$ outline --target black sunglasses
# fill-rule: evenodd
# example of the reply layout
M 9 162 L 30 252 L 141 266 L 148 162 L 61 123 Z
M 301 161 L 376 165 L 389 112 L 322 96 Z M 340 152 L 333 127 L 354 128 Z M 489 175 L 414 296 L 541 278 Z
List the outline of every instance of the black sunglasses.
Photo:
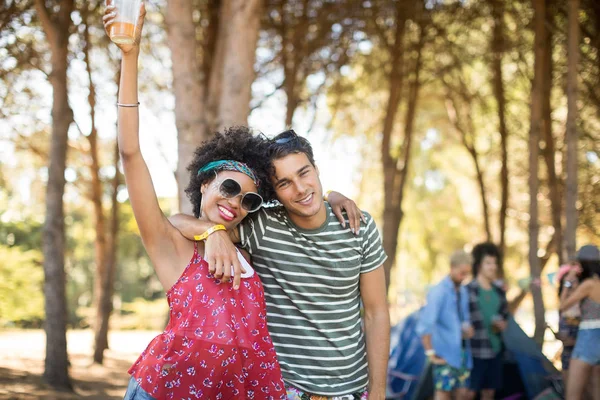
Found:
M 284 144 L 290 142 L 290 141 L 298 139 L 298 135 L 294 132 L 296 131 L 290 129 L 279 134 L 277 139 L 272 140 L 273 143 L 280 144 Z
M 215 180 L 214 184 L 218 187 L 219 192 L 221 196 L 227 199 L 231 199 L 238 196 L 242 196 L 241 203 L 241 207 L 250 213 L 257 211 L 263 203 L 263 198 L 258 193 L 250 192 L 242 193 L 241 185 L 238 182 L 231 178 L 225 178 L 223 181 Z M 215 175 L 219 178 L 215 170 Z

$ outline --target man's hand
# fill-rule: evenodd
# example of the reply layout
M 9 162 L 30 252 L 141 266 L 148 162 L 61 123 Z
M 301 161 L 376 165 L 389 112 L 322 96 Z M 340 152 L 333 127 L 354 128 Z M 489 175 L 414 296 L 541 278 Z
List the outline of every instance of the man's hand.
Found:
M 360 224 L 361 220 L 366 223 L 366 217 L 358 207 L 355 202 L 338 192 L 333 191 L 328 194 L 327 198 L 333 212 L 341 223 L 342 227 L 345 227 L 346 223 L 342 213 L 345 210 L 348 217 L 350 227 L 352 232 L 356 235 L 358 235 L 360 230 Z
M 227 282 L 231 280 L 231 272 L 232 266 L 234 271 L 233 282 L 233 287 L 235 290 L 239 289 L 241 277 L 241 274 L 246 272 L 242 267 L 239 261 L 236 248 L 229 236 L 225 231 L 217 231 L 208 236 L 205 242 L 204 258 L 207 262 L 209 266 L 209 270 L 216 278 L 220 278 L 222 282 Z
M 495 329 L 499 332 L 501 332 L 505 330 L 507 326 L 507 324 L 506 320 L 497 320 L 492 323 L 492 324 Z
M 462 337 L 464 339 L 470 339 L 474 336 L 475 332 L 473 326 L 469 326 L 468 328 L 464 328 L 462 332 L 463 332 Z
M 434 355 L 430 357 L 429 358 L 430 362 L 435 365 L 443 365 L 447 364 L 446 360 L 443 359 L 443 358 L 436 356 L 438 355 Z

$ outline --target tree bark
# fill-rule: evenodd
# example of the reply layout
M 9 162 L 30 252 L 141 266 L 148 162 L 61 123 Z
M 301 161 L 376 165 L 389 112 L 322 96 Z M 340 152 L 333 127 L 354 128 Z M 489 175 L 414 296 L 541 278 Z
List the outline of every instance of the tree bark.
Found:
M 397 178 L 397 160 L 391 153 L 391 138 L 396 116 L 400 103 L 403 84 L 404 48 L 404 34 L 406 22 L 406 14 L 398 2 L 394 43 L 391 49 L 391 70 L 389 76 L 389 93 L 382 135 L 381 151 L 384 187 L 384 200 L 383 223 L 383 246 L 388 257 L 384 265 L 386 281 L 386 288 L 389 288 L 392 268 L 394 264 L 397 247 L 399 227 L 402 216 L 402 211 L 398 203 L 396 186 L 398 185 Z
M 204 39 L 201 45 L 202 61 L 202 74 L 203 78 L 202 81 L 205 87 L 206 87 L 211 75 L 212 68 L 215 63 L 214 56 L 215 58 L 219 27 L 219 20 L 221 5 L 221 0 L 208 0 L 206 3 L 206 9 L 202 11 L 208 14 L 208 26 L 204 27 L 203 39 Z
M 35 6 L 50 48 L 52 71 L 49 78 L 53 91 L 52 116 L 52 130 L 50 148 L 50 157 L 46 195 L 46 216 L 43 231 L 44 281 L 46 348 L 44 378 L 53 387 L 70 390 L 72 387 L 68 371 L 68 361 L 66 340 L 67 306 L 66 302 L 64 261 L 65 245 L 64 212 L 63 198 L 65 182 L 66 157 L 69 127 L 74 117 L 68 101 L 67 73 L 68 65 L 68 42 L 72 24 L 71 15 L 74 5 L 72 0 L 64 0 L 51 11 L 47 9 L 44 0 L 36 0 Z
M 205 127 L 205 121 L 204 88 L 201 83 L 200 74 L 201 70 L 197 58 L 197 51 L 192 2 L 185 0 L 168 0 L 166 20 L 168 38 L 168 44 L 171 52 L 173 77 L 173 88 L 175 96 L 175 117 L 178 134 L 178 157 L 176 174 L 178 187 L 179 208 L 181 212 L 192 214 L 192 206 L 184 192 L 190 177 L 187 168 L 193 157 L 195 148 L 208 137 Z
M 551 104 L 552 74 L 553 69 L 552 54 L 552 33 L 550 29 L 546 29 L 546 37 L 545 41 L 546 45 L 545 52 L 543 83 L 543 92 L 542 99 L 543 103 L 542 120 L 543 125 L 542 129 L 544 145 L 542 152 L 546 167 L 551 210 L 552 223 L 554 229 L 557 246 L 555 246 L 555 250 L 560 266 L 564 260 L 562 248 L 563 248 L 562 231 L 562 199 L 560 193 L 561 183 L 556 171 L 555 156 L 555 141 L 552 129 Z M 553 11 L 548 2 L 546 10 L 546 26 L 552 26 Z
M 210 0 L 209 5 L 210 9 L 209 26 L 203 45 L 203 62 L 201 66 L 197 59 L 197 45 L 192 2 L 181 0 L 169 0 L 167 4 L 167 16 L 168 40 L 172 55 L 176 126 L 178 131 L 178 161 L 176 173 L 180 211 L 187 213 L 193 212 L 184 191 L 190 176 L 187 168 L 197 146 L 212 136 L 214 131 L 231 125 L 246 125 L 250 109 L 251 87 L 255 77 L 254 66 L 256 48 L 260 25 L 260 19 L 264 0 Z
M 539 144 L 542 130 L 543 96 L 544 90 L 543 81 L 546 65 L 545 47 L 546 31 L 545 23 L 546 9 L 546 0 L 533 0 L 534 14 L 534 30 L 535 34 L 534 49 L 535 58 L 534 65 L 534 76 L 531 93 L 531 121 L 529 139 L 529 195 L 530 199 L 529 212 L 530 217 L 529 224 L 529 260 L 531 276 L 533 280 L 539 279 L 541 272 L 540 261 L 538 255 L 539 237 L 538 204 L 537 196 L 539 189 Z M 544 305 L 541 287 L 534 285 L 532 291 L 534 304 L 535 328 L 534 339 L 538 344 L 542 345 L 545 327 Z
M 504 86 L 502 66 L 502 62 L 505 50 L 504 25 L 503 19 L 504 11 L 504 0 L 492 0 L 493 32 L 492 41 L 491 45 L 492 53 L 493 90 L 497 105 L 498 121 L 498 127 L 500 136 L 501 158 L 500 184 L 501 188 L 501 200 L 499 216 L 499 245 L 501 253 L 504 254 L 505 250 L 506 215 L 508 207 L 509 193 L 508 144 L 508 140 L 509 134 L 506 122 L 506 100 Z
M 95 85 L 92 78 L 92 72 L 90 56 L 91 45 L 89 31 L 89 11 L 84 6 L 81 11 L 84 25 L 83 55 L 87 73 L 89 90 L 88 101 L 90 107 L 91 129 L 90 133 L 87 137 L 90 147 L 91 162 L 90 166 L 91 182 L 90 198 L 93 205 L 95 224 L 95 271 L 94 276 L 93 307 L 96 311 L 93 326 L 95 339 L 94 344 L 94 354 L 93 359 L 95 363 L 102 364 L 104 351 L 108 346 L 106 335 L 102 335 L 102 325 L 108 325 L 109 315 L 103 312 L 102 304 L 107 294 L 104 289 L 103 280 L 105 282 L 107 246 L 105 224 L 105 218 L 102 199 L 104 190 L 100 175 L 100 166 L 98 146 L 98 133 L 96 125 L 96 98 Z
M 223 41 L 224 59 L 222 72 L 222 86 L 217 123 L 218 128 L 247 124 L 247 119 L 250 111 L 251 87 L 255 77 L 254 63 L 264 0 L 224 0 L 221 26 L 227 26 L 226 34 L 218 39 Z
M 109 348 L 108 338 L 109 324 L 111 314 L 113 310 L 114 280 L 115 282 L 118 243 L 119 215 L 119 203 L 117 199 L 119 184 L 120 186 L 119 156 L 118 141 L 115 140 L 113 156 L 114 161 L 115 175 L 112 180 L 111 189 L 111 208 L 108 240 L 106 244 L 105 270 L 101 280 L 101 289 L 102 295 L 98 303 L 99 308 L 98 313 L 104 317 L 100 319 L 98 328 L 95 334 L 95 347 L 94 358 L 95 362 L 102 363 L 103 359 L 103 351 Z M 97 356 L 100 361 L 96 361 Z
M 577 143 L 578 139 L 577 126 L 577 84 L 578 74 L 577 70 L 579 61 L 579 35 L 580 35 L 578 18 L 579 6 L 579 0 L 570 0 L 568 3 L 568 49 L 567 98 L 568 110 L 566 132 L 566 168 L 567 172 L 566 181 L 565 215 L 566 215 L 565 246 L 567 256 L 570 260 L 575 256 L 576 250 L 576 235 L 578 215 L 576 205 L 578 188 L 577 165 Z
M 404 40 L 404 34 L 406 23 L 406 14 L 400 1 L 397 9 L 395 38 L 392 50 L 392 67 L 389 77 L 389 95 L 386 116 L 384 122 L 383 136 L 381 149 L 384 180 L 384 197 L 383 246 L 388 258 L 384 264 L 387 291 L 391 282 L 391 271 L 395 263 L 396 254 L 399 237 L 399 231 L 403 216 L 402 203 L 410 160 L 415 117 L 421 84 L 420 77 L 422 62 L 422 51 L 425 40 L 425 21 L 419 14 L 419 40 L 416 48 L 417 52 L 413 73 L 413 77 L 409 84 L 407 100 L 407 108 L 404 123 L 404 140 L 399 157 L 394 157 L 391 153 L 391 137 L 401 97 L 403 80 Z
M 287 100 L 286 109 L 286 126 L 292 126 L 294 113 L 300 102 L 298 91 L 299 84 L 304 81 L 305 77 L 299 77 L 299 69 L 304 58 L 308 56 L 306 49 L 307 32 L 309 27 L 308 15 L 309 9 L 309 0 L 302 0 L 302 15 L 299 19 L 294 15 L 291 31 L 288 28 L 287 23 L 284 19 L 280 26 L 280 33 L 282 40 L 282 61 L 284 72 L 284 85 L 283 85 Z M 285 6 L 286 2 L 281 2 L 281 16 L 285 15 Z

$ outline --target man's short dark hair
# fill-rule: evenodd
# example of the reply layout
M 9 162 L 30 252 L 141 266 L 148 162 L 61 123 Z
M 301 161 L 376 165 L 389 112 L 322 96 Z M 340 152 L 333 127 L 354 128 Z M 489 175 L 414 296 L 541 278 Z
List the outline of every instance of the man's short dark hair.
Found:
M 297 135 L 293 130 L 287 130 L 274 137 L 271 141 L 269 149 L 269 156 L 273 170 L 272 172 L 274 175 L 274 167 L 272 166 L 272 162 L 285 157 L 291 154 L 298 154 L 302 153 L 306 155 L 310 163 L 314 166 L 316 166 L 312 147 L 309 141 L 306 139 Z
M 476 277 L 479 271 L 482 262 L 485 256 L 495 257 L 499 267 L 501 264 L 501 253 L 498 247 L 494 243 L 488 242 L 478 244 L 474 247 L 472 251 L 473 261 L 473 276 Z

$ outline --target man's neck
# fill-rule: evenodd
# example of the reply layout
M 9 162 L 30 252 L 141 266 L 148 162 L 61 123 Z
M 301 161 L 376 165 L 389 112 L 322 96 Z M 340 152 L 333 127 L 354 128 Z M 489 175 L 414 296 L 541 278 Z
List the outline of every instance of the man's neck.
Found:
M 477 276 L 477 280 L 481 288 L 488 290 L 491 289 L 492 285 L 492 283 L 491 281 L 480 274 Z
M 327 208 L 325 205 L 324 200 L 319 210 L 315 215 L 311 216 L 303 216 L 291 213 L 288 212 L 289 217 L 294 224 L 301 229 L 308 230 L 314 230 L 319 228 L 326 222 L 327 218 Z
M 458 290 L 460 287 L 461 283 L 459 282 L 454 281 L 452 278 L 452 276 L 448 275 L 450 276 L 448 276 L 455 289 Z

